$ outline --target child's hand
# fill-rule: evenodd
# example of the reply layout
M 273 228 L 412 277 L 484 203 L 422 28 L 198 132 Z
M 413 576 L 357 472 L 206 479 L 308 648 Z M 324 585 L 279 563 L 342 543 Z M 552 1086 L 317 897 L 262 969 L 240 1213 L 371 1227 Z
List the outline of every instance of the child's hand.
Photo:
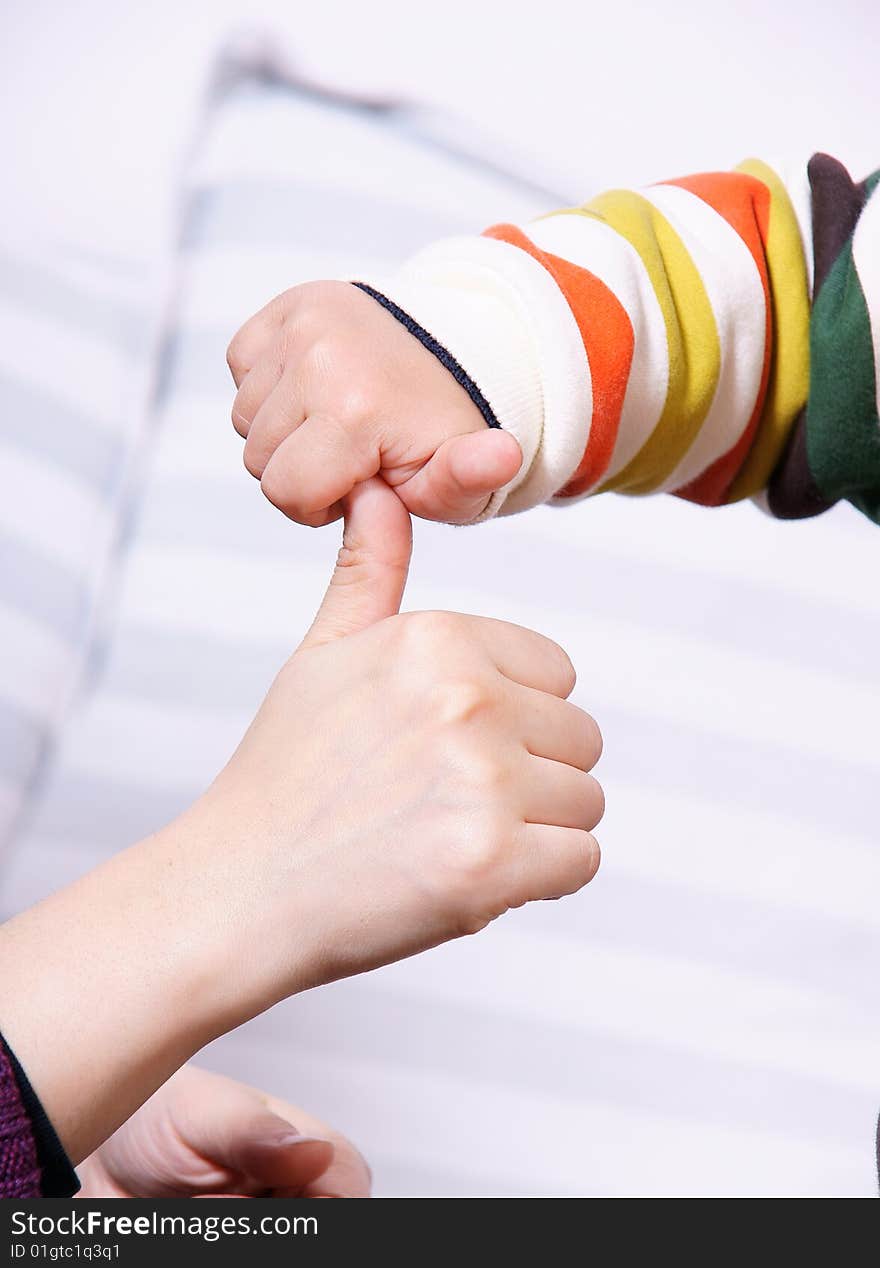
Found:
M 523 459 L 516 439 L 504 430 L 488 428 L 477 408 L 446 368 L 373 299 L 348 283 L 330 281 L 305 284 L 281 294 L 243 326 L 230 345 L 227 358 L 238 390 L 232 413 L 235 428 L 246 440 L 243 460 L 271 502 L 295 521 L 317 527 L 340 517 L 340 500 L 358 483 L 380 472 L 412 513 L 424 518 L 462 524 L 477 517 L 492 494 L 514 477 Z

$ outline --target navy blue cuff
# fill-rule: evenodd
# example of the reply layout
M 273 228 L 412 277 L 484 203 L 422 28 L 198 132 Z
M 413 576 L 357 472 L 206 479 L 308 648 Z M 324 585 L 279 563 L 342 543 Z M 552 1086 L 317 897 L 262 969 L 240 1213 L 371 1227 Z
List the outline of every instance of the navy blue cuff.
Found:
M 366 284 L 359 282 L 351 283 L 375 300 L 403 325 L 449 371 L 473 402 L 490 428 L 499 428 L 500 424 L 491 407 L 477 385 L 447 349 L 407 313 L 385 295 Z

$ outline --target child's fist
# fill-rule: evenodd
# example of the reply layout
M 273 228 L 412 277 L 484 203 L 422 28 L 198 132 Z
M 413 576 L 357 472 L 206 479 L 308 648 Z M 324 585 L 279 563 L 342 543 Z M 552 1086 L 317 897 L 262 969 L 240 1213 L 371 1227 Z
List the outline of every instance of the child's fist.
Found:
M 279 295 L 240 329 L 229 346 L 227 357 L 238 391 L 231 411 L 234 427 L 245 438 L 244 463 L 274 505 L 302 525 L 319 526 L 339 517 L 341 500 L 354 486 L 378 473 L 394 488 L 410 512 L 427 519 L 463 524 L 477 518 L 492 494 L 514 477 L 523 459 L 516 439 L 504 430 L 488 428 L 480 412 L 449 371 L 381 305 L 348 282 L 307 283 Z

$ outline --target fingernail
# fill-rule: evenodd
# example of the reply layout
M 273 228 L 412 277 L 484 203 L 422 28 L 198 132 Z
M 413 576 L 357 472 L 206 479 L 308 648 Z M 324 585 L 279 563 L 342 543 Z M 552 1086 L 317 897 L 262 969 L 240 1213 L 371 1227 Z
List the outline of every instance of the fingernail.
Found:
M 294 1131 L 290 1133 L 282 1135 L 277 1138 L 277 1144 L 281 1147 L 287 1147 L 297 1144 L 320 1143 L 332 1146 L 332 1141 L 322 1137 L 302 1135 Z

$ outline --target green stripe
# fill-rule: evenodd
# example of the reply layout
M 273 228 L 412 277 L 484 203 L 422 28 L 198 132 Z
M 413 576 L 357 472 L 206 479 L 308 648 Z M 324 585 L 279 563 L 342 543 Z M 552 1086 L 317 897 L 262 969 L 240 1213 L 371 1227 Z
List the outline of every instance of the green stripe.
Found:
M 880 422 L 877 411 L 876 375 L 869 312 L 853 260 L 851 238 L 845 245 L 829 273 L 814 304 L 810 328 L 810 390 L 806 418 L 808 462 L 819 491 L 830 501 L 847 498 L 874 521 L 880 523 Z M 865 182 L 869 198 L 880 181 L 880 170 Z

